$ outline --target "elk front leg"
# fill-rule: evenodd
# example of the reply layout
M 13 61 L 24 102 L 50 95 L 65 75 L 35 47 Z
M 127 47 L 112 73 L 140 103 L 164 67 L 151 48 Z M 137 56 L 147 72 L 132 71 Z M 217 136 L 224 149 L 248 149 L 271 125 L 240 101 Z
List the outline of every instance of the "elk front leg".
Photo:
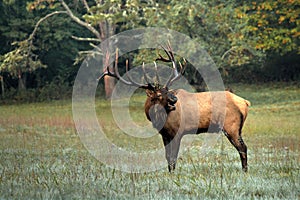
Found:
M 175 170 L 176 163 L 178 155 L 180 144 L 180 142 L 181 138 L 175 137 L 175 138 L 168 136 L 163 136 L 162 135 L 165 148 L 165 154 L 168 164 L 168 168 L 169 172 L 171 172 Z

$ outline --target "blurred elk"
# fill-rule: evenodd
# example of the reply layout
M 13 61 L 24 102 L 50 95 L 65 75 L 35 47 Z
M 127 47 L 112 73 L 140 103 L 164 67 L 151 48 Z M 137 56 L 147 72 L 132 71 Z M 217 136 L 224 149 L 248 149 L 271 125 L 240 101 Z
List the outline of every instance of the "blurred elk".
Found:
M 180 69 L 178 73 L 176 62 L 170 44 L 166 47 L 162 47 L 167 55 L 167 59 L 160 55 L 156 60 L 172 63 L 172 73 L 164 85 L 159 85 L 159 78 L 157 72 L 157 67 L 155 61 L 154 63 L 156 70 L 156 78 L 158 82 L 157 84 L 150 83 L 143 66 L 144 73 L 144 77 L 147 82 L 146 84 L 135 82 L 128 72 L 128 62 L 126 62 L 126 70 L 127 80 L 121 77 L 118 70 L 118 51 L 116 51 L 116 56 L 114 72 L 110 71 L 108 65 L 105 66 L 105 70 L 100 77 L 110 76 L 115 78 L 127 85 L 145 89 L 147 97 L 144 107 L 147 119 L 152 122 L 153 127 L 158 130 L 162 137 L 165 148 L 165 154 L 168 164 L 168 168 L 170 172 L 174 170 L 176 163 L 181 140 L 185 134 L 197 134 L 210 131 L 217 132 L 222 131 L 231 143 L 237 150 L 240 156 L 243 171 L 247 172 L 247 147 L 243 141 L 242 136 L 242 128 L 246 119 L 250 102 L 228 91 L 210 92 L 190 93 L 182 89 L 174 90 L 170 90 L 169 87 L 184 74 L 186 65 L 182 65 L 179 61 Z M 218 102 L 218 98 L 214 106 L 213 99 L 223 95 L 224 104 Z M 109 59 L 109 55 L 107 52 L 106 58 L 107 64 Z M 215 129 L 211 129 L 208 127 L 215 127 Z

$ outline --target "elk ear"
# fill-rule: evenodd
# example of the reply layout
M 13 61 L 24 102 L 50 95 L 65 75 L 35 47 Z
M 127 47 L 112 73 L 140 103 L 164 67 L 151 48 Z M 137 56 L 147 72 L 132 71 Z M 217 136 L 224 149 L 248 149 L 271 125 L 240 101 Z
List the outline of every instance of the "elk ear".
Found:
M 148 97 L 151 97 L 154 92 L 152 90 L 146 89 L 146 93 Z

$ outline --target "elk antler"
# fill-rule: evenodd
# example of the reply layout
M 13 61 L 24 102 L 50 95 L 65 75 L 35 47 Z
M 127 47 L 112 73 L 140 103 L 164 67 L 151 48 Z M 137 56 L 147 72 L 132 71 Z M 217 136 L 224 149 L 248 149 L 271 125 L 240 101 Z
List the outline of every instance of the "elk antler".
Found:
M 179 74 L 176 65 L 175 59 L 172 48 L 171 47 L 169 40 L 168 43 L 166 46 L 166 48 L 162 46 L 161 46 L 165 52 L 168 58 L 164 58 L 161 54 L 159 54 L 159 58 L 155 59 L 165 62 L 172 62 L 172 73 L 164 86 L 164 88 L 167 88 L 171 86 L 173 82 L 177 80 L 184 74 L 186 66 L 186 61 L 184 58 L 184 67 L 179 61 L 180 68 L 180 72 Z
M 108 76 L 113 77 L 125 84 L 131 86 L 135 86 L 139 88 L 154 90 L 154 86 L 150 84 L 144 68 L 144 63 L 143 66 L 143 70 L 145 79 L 147 83 L 148 84 L 143 84 L 135 82 L 129 74 L 128 71 L 128 60 L 126 60 L 126 75 L 129 81 L 126 80 L 120 76 L 118 69 L 118 49 L 116 49 L 116 53 L 114 69 L 114 73 L 110 71 L 109 66 L 109 61 L 110 55 L 108 51 L 106 52 L 104 66 L 104 71 L 100 76 L 98 79 L 99 80 L 105 76 Z
M 154 61 L 155 70 L 156 74 L 154 75 L 156 75 L 156 79 L 157 83 L 160 83 L 160 79 L 158 74 L 158 70 L 156 62 Z

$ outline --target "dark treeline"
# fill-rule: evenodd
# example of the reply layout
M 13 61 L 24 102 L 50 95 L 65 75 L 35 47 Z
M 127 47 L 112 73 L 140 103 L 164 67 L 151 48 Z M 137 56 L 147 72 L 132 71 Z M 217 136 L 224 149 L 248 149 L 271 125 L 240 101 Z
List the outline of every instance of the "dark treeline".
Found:
M 72 91 L 72 86 L 81 63 L 87 51 L 92 49 L 102 41 L 112 35 L 122 31 L 134 28 L 151 26 L 166 27 L 186 34 L 196 41 L 202 43 L 219 68 L 225 83 L 249 83 L 283 81 L 291 81 L 296 82 L 300 80 L 300 54 L 299 40 L 300 34 L 299 1 L 274 0 L 250 2 L 212 0 L 214 1 L 191 0 L 183 2 L 175 0 L 161 1 L 108 1 L 104 3 L 99 1 L 71 0 L 2 0 L 0 5 L 0 88 L 1 100 L 6 102 L 17 101 L 40 101 L 56 99 L 70 98 Z M 197 86 L 201 84 L 201 77 L 191 70 L 186 72 L 187 79 Z M 68 8 L 72 13 L 54 15 L 44 20 L 37 28 L 34 36 L 30 38 L 39 20 L 56 11 L 65 12 Z M 146 56 L 140 56 L 146 52 L 141 51 L 130 56 L 137 62 Z M 87 28 L 88 26 L 80 25 L 72 15 L 93 28 L 99 35 Z M 99 85 L 100 94 L 104 94 L 104 82 Z M 107 27 L 106 31 L 104 35 L 103 27 Z M 88 42 L 82 38 L 94 40 Z

